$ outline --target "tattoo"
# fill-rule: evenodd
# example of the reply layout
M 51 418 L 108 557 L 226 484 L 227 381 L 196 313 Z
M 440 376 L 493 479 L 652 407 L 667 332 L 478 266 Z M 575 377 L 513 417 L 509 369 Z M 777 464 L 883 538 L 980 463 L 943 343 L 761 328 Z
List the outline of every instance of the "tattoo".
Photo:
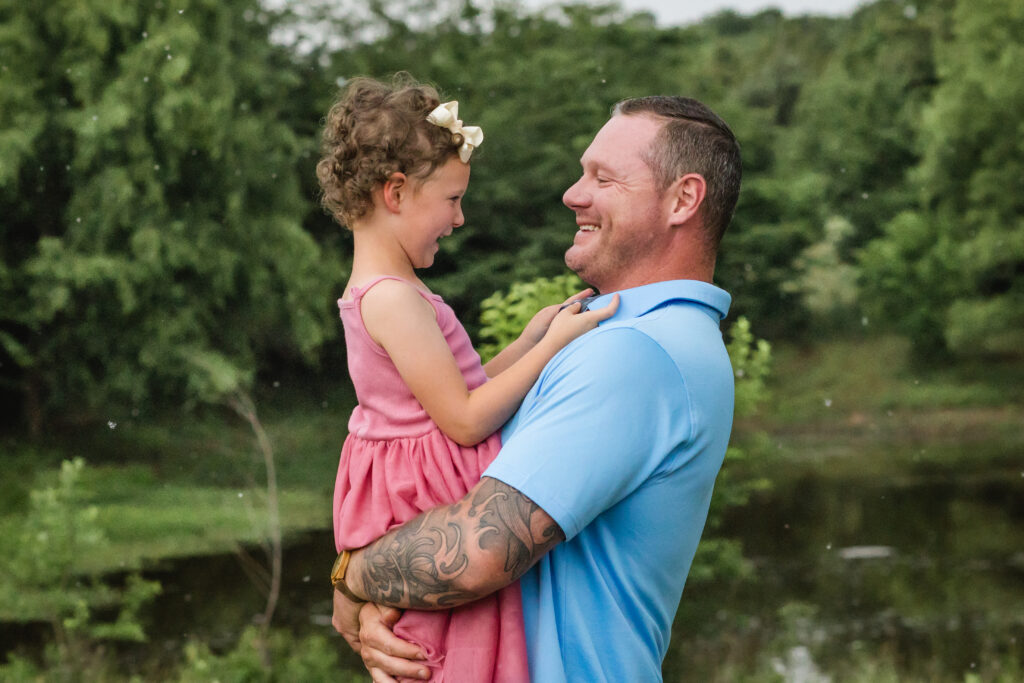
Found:
M 541 539 L 535 539 L 530 524 L 534 513 L 541 509 L 534 502 L 515 489 L 493 479 L 487 479 L 485 485 L 478 490 L 468 517 L 479 517 L 478 527 L 480 548 L 504 554 L 504 572 L 518 578 L 555 543 L 549 543 L 554 538 L 556 543 L 564 538 L 559 527 L 552 522 L 541 530 Z
M 406 524 L 391 531 L 364 549 L 361 579 L 364 590 L 372 602 L 405 608 L 432 609 L 448 608 L 469 602 L 515 581 L 553 546 L 564 539 L 563 531 L 535 503 L 512 487 L 491 478 L 484 478 L 462 501 L 430 510 Z M 500 576 L 487 576 L 485 589 L 466 588 L 464 580 L 483 567 L 501 565 Z

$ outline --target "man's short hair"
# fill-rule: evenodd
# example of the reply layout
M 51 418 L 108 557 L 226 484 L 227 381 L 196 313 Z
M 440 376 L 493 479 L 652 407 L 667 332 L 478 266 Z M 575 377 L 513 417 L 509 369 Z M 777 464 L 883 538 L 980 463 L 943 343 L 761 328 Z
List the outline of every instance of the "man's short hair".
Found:
M 648 96 L 620 101 L 612 108 L 612 115 L 636 115 L 647 114 L 666 120 L 648 150 L 641 155 L 653 171 L 659 191 L 663 191 L 679 178 L 688 173 L 698 173 L 705 179 L 707 190 L 701 210 L 709 245 L 716 250 L 733 215 L 739 194 L 742 171 L 739 144 L 729 126 L 707 106 L 695 99 L 677 96 Z

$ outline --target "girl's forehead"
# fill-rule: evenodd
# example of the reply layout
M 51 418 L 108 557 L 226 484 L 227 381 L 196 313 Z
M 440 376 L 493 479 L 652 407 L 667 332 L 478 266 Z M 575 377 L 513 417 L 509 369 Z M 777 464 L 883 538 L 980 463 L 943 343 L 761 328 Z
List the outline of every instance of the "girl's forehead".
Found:
M 456 157 L 436 169 L 426 177 L 410 177 L 409 181 L 415 193 L 426 192 L 430 194 L 439 196 L 453 194 L 464 194 L 468 187 L 470 168 L 469 164 L 464 164 Z
M 462 184 L 467 183 L 470 175 L 470 165 L 461 161 L 458 157 L 453 157 L 444 164 L 435 169 L 432 173 L 423 180 L 423 185 L 434 183 L 449 185 L 454 184 Z

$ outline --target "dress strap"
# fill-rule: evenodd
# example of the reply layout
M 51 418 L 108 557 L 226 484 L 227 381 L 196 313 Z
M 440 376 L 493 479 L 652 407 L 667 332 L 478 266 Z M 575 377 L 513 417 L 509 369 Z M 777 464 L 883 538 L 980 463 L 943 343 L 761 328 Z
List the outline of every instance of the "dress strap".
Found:
M 371 280 L 364 285 L 351 288 L 352 296 L 351 300 L 338 299 L 339 306 L 343 303 L 358 303 L 369 290 L 379 283 L 386 280 L 393 280 L 407 284 L 419 293 L 424 299 L 439 299 L 439 296 L 431 292 L 426 292 L 409 280 L 397 276 L 389 275 L 382 275 Z
M 353 332 L 360 335 L 376 353 L 387 356 L 387 352 L 374 340 L 366 329 L 361 310 L 362 299 L 369 290 L 379 283 L 386 280 L 393 280 L 407 284 L 415 290 L 433 308 L 438 325 L 441 326 L 445 307 L 442 296 L 433 293 L 424 291 L 408 280 L 397 276 L 387 275 L 382 275 L 371 280 L 363 286 L 350 288 L 352 299 L 338 298 L 339 313 L 344 323 L 347 319 L 346 326 L 351 326 Z

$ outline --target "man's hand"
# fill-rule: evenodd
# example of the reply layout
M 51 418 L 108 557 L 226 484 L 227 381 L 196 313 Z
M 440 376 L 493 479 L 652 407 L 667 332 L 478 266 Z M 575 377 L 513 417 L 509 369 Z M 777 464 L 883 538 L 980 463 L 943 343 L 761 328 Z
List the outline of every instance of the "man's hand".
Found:
M 365 603 L 354 602 L 337 590 L 333 590 L 333 608 L 332 625 L 344 638 L 356 653 L 361 653 L 360 630 L 360 611 Z
M 398 677 L 403 677 L 424 680 L 430 678 L 430 670 L 423 664 L 424 655 L 419 647 L 394 635 L 392 628 L 402 614 L 401 610 L 378 606 L 372 603 L 366 603 L 359 614 L 360 626 L 358 637 L 361 647 L 359 652 L 374 683 L 396 683 Z
M 335 589 L 333 600 L 333 611 L 332 624 L 354 651 L 362 657 L 364 664 L 375 683 L 391 683 L 399 676 L 417 679 L 427 679 L 430 675 L 429 669 L 422 664 L 424 656 L 419 647 L 394 635 L 392 629 L 403 611 L 394 608 L 380 607 L 371 603 L 356 603 Z

